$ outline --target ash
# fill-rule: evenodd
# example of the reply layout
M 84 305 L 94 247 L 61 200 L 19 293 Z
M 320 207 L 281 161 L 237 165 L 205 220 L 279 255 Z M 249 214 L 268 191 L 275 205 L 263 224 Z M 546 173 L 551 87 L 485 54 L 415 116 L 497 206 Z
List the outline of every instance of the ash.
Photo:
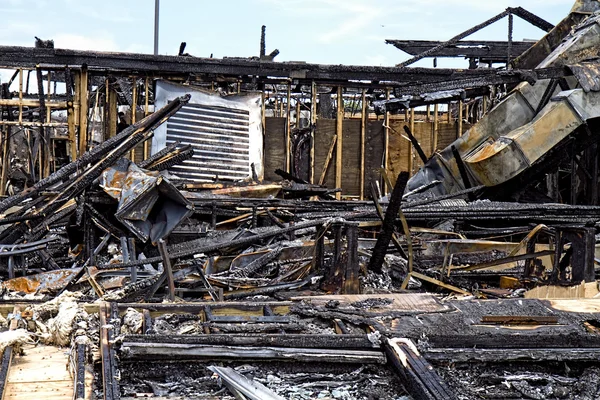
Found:
M 384 366 L 371 365 L 367 366 L 328 364 L 317 365 L 304 363 L 291 364 L 275 362 L 249 364 L 219 363 L 218 365 L 232 367 L 242 374 L 261 383 L 282 397 L 292 400 L 325 399 L 360 400 L 411 400 L 395 373 Z M 225 400 L 234 400 L 217 376 L 207 369 L 209 363 L 162 363 L 136 364 L 130 368 L 125 364 L 122 369 L 121 395 L 133 397 L 143 395 L 199 399 L 215 396 Z

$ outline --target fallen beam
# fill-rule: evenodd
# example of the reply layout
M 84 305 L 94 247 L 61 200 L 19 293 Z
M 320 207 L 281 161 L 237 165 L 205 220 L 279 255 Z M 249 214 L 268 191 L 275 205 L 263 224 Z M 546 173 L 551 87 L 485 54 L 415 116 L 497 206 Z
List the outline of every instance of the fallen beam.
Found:
M 123 338 L 123 342 L 132 343 L 180 344 L 197 345 L 238 346 L 250 346 L 296 348 L 301 348 L 306 349 L 310 348 L 343 349 L 350 350 L 379 348 L 379 346 L 370 341 L 367 335 L 332 335 L 298 334 L 268 334 L 254 335 L 242 334 L 213 334 L 209 335 L 128 335 Z
M 208 359 L 245 361 L 250 360 L 275 360 L 295 362 L 313 362 L 375 364 L 383 364 L 387 361 L 385 355 L 380 351 L 348 350 L 344 349 L 300 348 L 271 347 L 223 346 L 211 345 L 154 343 L 147 342 L 122 342 L 120 357 L 124 360 L 163 360 L 167 359 L 190 360 L 204 360 Z
M 407 339 L 388 339 L 384 345 L 386 353 L 391 363 L 398 371 L 404 383 L 409 390 L 412 397 L 418 400 L 432 400 L 453 399 L 457 398 L 456 396 L 434 369 L 420 354 L 413 343 Z

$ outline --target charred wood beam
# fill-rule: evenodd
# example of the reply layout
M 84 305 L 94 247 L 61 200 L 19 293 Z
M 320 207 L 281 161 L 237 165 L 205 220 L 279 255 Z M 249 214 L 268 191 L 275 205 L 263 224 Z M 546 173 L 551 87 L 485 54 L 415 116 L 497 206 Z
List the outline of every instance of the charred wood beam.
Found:
M 346 253 L 346 266 L 342 292 L 346 294 L 360 294 L 360 283 L 359 278 L 360 270 L 358 254 L 358 228 L 359 224 L 355 222 L 346 222 L 345 227 L 346 225 L 347 248 Z
M 75 364 L 74 389 L 74 400 L 85 400 L 86 388 L 85 389 L 86 359 L 86 345 L 82 343 L 78 343 L 76 346 L 75 355 L 76 360 Z
M 552 79 L 550 83 L 547 87 L 539 104 L 536 111 L 536 115 L 540 113 L 542 109 L 546 106 L 551 99 L 559 83 L 560 79 Z
M 8 376 L 11 364 L 13 352 L 13 346 L 7 346 L 2 353 L 0 368 L 0 398 L 5 398 L 5 390 L 8 379 Z
M 245 316 L 227 315 L 214 315 L 211 310 L 210 306 L 204 306 L 204 313 L 206 321 L 210 322 L 229 323 L 250 323 L 254 322 L 259 323 L 290 323 L 291 321 L 290 316 L 269 315 L 259 316 L 249 315 Z
M 99 314 L 100 322 L 100 348 L 102 363 L 102 375 L 104 396 L 104 400 L 116 400 L 120 399 L 120 392 L 119 385 L 117 380 L 118 372 L 116 356 L 116 352 L 113 346 L 115 331 L 114 321 L 112 321 L 112 314 L 108 303 L 104 302 L 100 304 Z
M 514 8 L 510 8 L 510 12 L 533 25 L 546 32 L 550 32 L 554 27 L 554 25 L 536 15 L 521 7 Z
M 397 65 L 400 67 L 405 67 L 414 63 L 424 58 L 429 57 L 435 54 L 440 50 L 451 45 L 453 45 L 468 36 L 500 20 L 509 14 L 508 9 L 501 13 L 491 18 L 486 21 L 471 28 L 461 33 L 445 42 L 443 42 L 438 45 L 415 56 L 408 60 Z
M 501 13 L 461 33 L 445 42 L 443 42 L 432 48 L 421 53 L 402 63 L 398 64 L 399 67 L 405 67 L 414 63 L 426 57 L 430 57 L 442 49 L 455 44 L 464 38 L 496 22 L 509 15 L 513 14 L 518 16 L 521 18 L 547 32 L 554 28 L 555 26 L 529 12 L 521 7 L 516 8 L 508 8 Z
M 162 171 L 170 168 L 183 162 L 192 158 L 194 154 L 194 150 L 191 145 L 187 145 L 177 150 L 167 157 L 151 165 L 148 169 L 152 171 Z
M 245 335 L 227 334 L 195 335 L 147 335 L 128 335 L 123 338 L 123 342 L 141 343 L 187 344 L 210 345 L 235 346 L 268 347 L 272 346 L 276 347 L 346 349 L 350 350 L 369 349 L 380 348 L 369 339 L 367 335 L 326 335 L 304 334 L 277 334 Z
M 388 339 L 384 346 L 386 354 L 391 363 L 398 371 L 403 383 L 407 386 L 412 397 L 418 400 L 435 400 L 452 399 L 456 398 L 456 394 L 452 391 L 429 363 L 420 354 L 413 343 L 409 340 L 405 339 Z
M 371 193 L 371 197 L 373 200 L 377 214 L 383 224 L 385 217 L 383 209 L 379 203 L 376 188 L 372 181 L 370 187 Z M 399 253 L 403 258 L 408 259 L 408 257 L 406 253 L 402 247 L 397 235 L 393 233 L 391 240 Z
M 508 42 L 502 41 L 464 41 L 464 40 L 441 49 L 432 55 L 434 57 L 455 57 L 478 58 L 483 62 L 505 62 L 507 53 Z M 440 41 L 412 40 L 386 40 L 386 44 L 391 44 L 397 48 L 413 56 L 440 45 Z M 535 42 L 513 42 L 512 45 L 511 55 L 515 58 L 524 52 L 532 46 Z
M 466 168 L 461 156 L 457 149 L 453 144 L 451 147 L 452 153 L 456 161 L 463 184 L 463 185 L 465 189 L 469 189 L 472 187 Z M 469 197 L 471 200 L 471 195 Z
M 457 334 L 435 333 L 428 337 L 431 348 L 446 348 L 463 349 L 468 348 L 491 349 L 553 349 L 576 348 L 593 348 L 600 349 L 600 337 L 596 334 L 590 334 L 582 328 L 580 333 L 566 328 L 562 329 L 559 325 L 551 327 L 547 330 L 537 329 L 534 333 L 527 330 L 519 330 L 520 334 L 515 336 L 516 329 L 495 327 L 493 334 L 483 334 L 484 331 L 489 333 L 489 330 L 470 330 Z M 443 329 L 441 324 L 439 329 Z
M 200 360 L 207 359 L 230 360 L 276 360 L 292 362 L 317 362 L 375 364 L 382 364 L 386 362 L 386 357 L 381 351 L 369 350 L 359 350 L 312 348 L 274 347 L 259 347 L 237 346 L 167 343 L 137 342 L 122 342 L 120 356 L 123 360 L 167 360 L 175 358 L 182 360 Z
M 137 165 L 141 168 L 147 169 L 153 164 L 157 162 L 169 154 L 175 151 L 181 144 L 181 142 L 177 141 L 171 144 L 170 144 L 147 159 L 142 161 Z
M 402 198 L 409 176 L 408 172 L 405 171 L 400 173 L 398 177 L 390 198 L 390 202 L 387 208 L 380 232 L 369 263 L 368 269 L 381 274 L 382 267 L 389 243 L 394 233 L 394 227 L 396 219 L 402 203 Z
M 491 85 L 512 84 L 524 81 L 534 84 L 537 80 L 548 79 L 559 79 L 567 76 L 571 76 L 573 73 L 562 68 L 551 68 L 542 70 L 521 70 L 497 71 L 493 74 L 473 77 L 469 76 L 432 81 L 434 79 L 416 81 L 405 84 L 399 84 L 394 89 L 395 96 L 413 95 L 443 91 L 474 88 L 484 88 Z
M 423 163 L 423 164 L 427 163 L 428 159 L 418 141 L 414 135 L 412 133 L 410 129 L 407 125 L 404 125 L 404 130 L 420 158 Z
M 0 68 L 34 68 L 39 64 L 45 69 L 63 70 L 65 65 L 75 66 L 87 65 L 90 73 L 105 73 L 109 71 L 115 76 L 120 72 L 127 76 L 134 72 L 140 75 L 147 74 L 155 75 L 157 70 L 164 75 L 174 75 L 205 74 L 226 76 L 262 78 L 275 77 L 298 80 L 302 82 L 316 81 L 317 83 L 336 82 L 340 84 L 344 81 L 354 80 L 361 81 L 386 81 L 386 87 L 397 86 L 399 82 L 425 82 L 433 80 L 445 80 L 498 74 L 496 70 L 473 70 L 422 68 L 405 68 L 361 66 L 328 65 L 288 62 L 284 63 L 255 60 L 244 58 L 229 58 L 219 59 L 125 53 L 111 53 L 58 49 L 46 49 L 11 46 L 0 46 Z M 357 82 L 347 82 L 348 86 L 357 86 Z
M 554 316 L 532 316 L 518 315 L 514 316 L 506 315 L 485 315 L 481 317 L 481 322 L 486 324 L 509 325 L 551 325 L 558 324 L 558 317 Z
M 120 311 L 124 311 L 129 308 L 133 308 L 139 310 L 148 310 L 159 314 L 168 313 L 183 313 L 198 314 L 203 312 L 205 304 L 195 303 L 176 303 L 172 304 L 162 303 L 118 303 L 117 305 Z M 232 302 L 210 303 L 210 307 L 214 310 L 236 310 L 239 312 L 258 312 L 262 310 L 265 305 L 268 305 L 276 311 L 283 309 L 287 310 L 294 303 L 283 301 L 277 302 Z
M 266 26 L 264 25 L 262 25 L 261 30 L 260 49 L 259 56 L 261 59 L 266 56 Z

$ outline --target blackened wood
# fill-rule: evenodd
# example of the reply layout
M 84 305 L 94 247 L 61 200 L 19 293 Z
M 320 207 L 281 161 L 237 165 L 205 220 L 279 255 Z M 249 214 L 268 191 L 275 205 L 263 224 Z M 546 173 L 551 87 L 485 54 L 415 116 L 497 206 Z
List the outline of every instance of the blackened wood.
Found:
M 107 303 L 101 303 L 99 312 L 100 324 L 100 347 L 102 362 L 102 374 L 103 384 L 104 400 L 116 400 L 120 398 L 120 392 L 119 385 L 116 379 L 117 375 L 116 360 L 116 354 L 112 344 L 114 339 L 114 326 L 112 325 L 113 321 L 111 320 L 109 307 Z
M 293 347 L 304 348 L 358 349 L 368 349 L 379 348 L 379 346 L 370 341 L 367 335 L 347 335 L 293 334 L 222 334 L 200 335 L 147 335 L 127 335 L 123 338 L 123 342 L 144 343 L 200 344 L 210 345 L 259 346 Z
M 137 343 L 123 342 L 121 349 L 121 358 L 129 360 L 171 360 L 175 358 L 182 360 L 201 360 L 205 359 L 222 360 L 226 359 L 239 361 L 244 360 L 276 360 L 294 362 L 320 362 L 343 363 L 372 364 L 382 364 L 386 362 L 386 357 L 381 351 L 371 350 L 359 350 L 337 349 L 278 347 L 219 346 L 215 345 L 185 344 L 155 343 L 141 342 Z
M 151 315 L 149 310 L 148 309 L 144 309 L 143 311 L 142 309 L 143 317 L 143 332 L 144 334 L 148 334 L 152 331 L 153 327 L 153 323 Z
M 85 400 L 85 374 L 86 370 L 85 366 L 86 352 L 86 344 L 78 343 L 76 347 L 76 368 L 74 380 L 74 398 L 77 400 Z
M 405 132 L 409 138 L 412 144 L 420 158 L 423 163 L 423 164 L 427 163 L 428 159 L 424 152 L 415 136 L 412 133 L 409 127 L 405 125 L 404 128 Z
M 414 352 L 411 347 L 401 342 L 388 340 L 384 345 L 385 352 L 389 360 L 399 373 L 403 382 L 408 389 L 412 397 L 418 400 L 431 400 L 454 399 L 456 396 L 434 369 L 420 354 Z
M 350 223 L 346 223 L 347 251 L 347 255 L 345 277 L 343 285 L 343 293 L 348 294 L 356 294 L 360 293 L 360 286 L 359 277 L 360 269 L 358 255 L 358 223 Z
M 6 387 L 7 381 L 12 359 L 13 350 L 12 346 L 8 346 L 3 350 L 0 368 L 0 398 L 4 398 L 5 393 L 4 392 Z
M 454 145 L 451 146 L 452 153 L 456 161 L 460 174 L 465 189 L 469 189 L 472 187 L 463 161 L 458 151 Z
M 391 195 L 390 201 L 385 214 L 384 221 L 371 257 L 368 269 L 377 273 L 381 273 L 384 260 L 388 246 L 394 232 L 394 224 L 401 206 L 403 194 L 409 177 L 409 173 L 403 170 L 399 175 Z
M 158 243 L 158 248 L 162 258 L 163 263 L 163 267 L 166 275 L 168 285 L 169 293 L 169 298 L 171 301 L 175 301 L 175 286 L 173 273 L 170 256 L 167 250 L 166 244 L 164 240 L 160 239 Z

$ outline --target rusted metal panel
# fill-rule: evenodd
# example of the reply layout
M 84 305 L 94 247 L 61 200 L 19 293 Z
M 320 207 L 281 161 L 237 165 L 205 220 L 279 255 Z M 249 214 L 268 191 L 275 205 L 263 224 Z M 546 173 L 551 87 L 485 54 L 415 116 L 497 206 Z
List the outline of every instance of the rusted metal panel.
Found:
M 1 283 L 1 287 L 12 291 L 25 293 L 29 294 L 34 293 L 43 293 L 56 292 L 64 287 L 80 272 L 81 268 L 77 268 L 73 269 L 68 269 L 52 271 L 24 277 L 18 277 Z

